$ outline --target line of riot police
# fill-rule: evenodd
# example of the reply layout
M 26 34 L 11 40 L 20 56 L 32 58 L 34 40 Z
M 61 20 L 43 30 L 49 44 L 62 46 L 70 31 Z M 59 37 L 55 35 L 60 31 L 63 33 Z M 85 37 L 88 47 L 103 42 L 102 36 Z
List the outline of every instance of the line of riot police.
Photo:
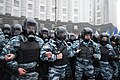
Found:
M 91 28 L 87 27 L 82 30 L 78 36 L 72 33 L 68 33 L 68 32 L 65 27 L 61 26 L 56 27 L 52 30 L 48 30 L 47 28 L 42 28 L 37 35 L 38 23 L 32 18 L 26 18 L 23 22 L 23 24 L 16 24 L 12 26 L 8 24 L 4 24 L 1 29 L 0 32 L 0 80 L 120 80 L 120 36 L 116 34 L 111 37 L 106 33 L 97 34 L 93 34 L 93 32 Z

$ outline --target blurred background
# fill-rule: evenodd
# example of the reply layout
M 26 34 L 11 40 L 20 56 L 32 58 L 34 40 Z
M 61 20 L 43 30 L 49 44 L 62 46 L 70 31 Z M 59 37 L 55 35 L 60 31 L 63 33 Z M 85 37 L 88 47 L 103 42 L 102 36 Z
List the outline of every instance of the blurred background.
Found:
M 0 0 L 0 26 L 1 26 L 6 23 L 12 25 L 16 23 L 18 23 L 22 24 L 22 21 L 27 17 L 31 17 L 35 18 L 38 22 L 39 28 L 40 29 L 44 27 L 49 28 L 47 29 L 52 29 L 58 25 L 63 25 L 67 28 L 69 32 L 72 32 L 76 34 L 80 34 L 79 33 L 84 27 L 88 27 L 92 28 L 95 33 L 96 31 L 100 33 L 102 32 L 106 32 L 111 35 L 119 33 L 120 27 L 120 9 L 119 11 L 120 4 L 120 0 Z

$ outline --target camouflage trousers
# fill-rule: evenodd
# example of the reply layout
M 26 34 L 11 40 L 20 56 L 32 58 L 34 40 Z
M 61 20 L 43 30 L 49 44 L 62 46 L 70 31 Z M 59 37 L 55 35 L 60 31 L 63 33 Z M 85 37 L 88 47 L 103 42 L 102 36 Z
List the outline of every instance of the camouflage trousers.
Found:
M 83 74 L 83 73 L 90 79 L 94 79 L 95 77 L 94 72 L 94 68 L 92 64 L 88 62 L 84 61 L 86 62 L 82 61 L 76 61 L 76 69 L 75 73 L 76 77 L 76 80 L 82 80 Z
M 100 71 L 100 67 L 94 67 L 95 78 L 96 77 L 99 75 Z
M 114 62 L 115 66 L 115 68 L 113 65 L 113 75 L 114 79 L 116 76 L 117 78 L 119 74 L 119 70 L 118 65 L 119 67 L 118 62 Z
M 11 80 L 38 80 L 38 73 L 36 72 L 29 72 L 31 73 L 27 73 L 23 76 L 18 76 L 12 75 Z
M 49 74 L 49 79 L 47 80 L 64 80 L 65 76 L 65 71 L 66 67 L 60 67 L 62 68 L 54 67 L 49 67 L 49 71 L 48 76 Z
M 103 79 L 106 80 L 111 80 L 113 75 L 113 71 L 111 66 L 110 66 L 108 62 L 104 62 L 100 61 L 100 72 L 102 76 Z
M 70 75 L 72 75 L 70 63 L 68 63 L 66 69 L 65 68 L 66 72 L 66 76 L 70 77 Z

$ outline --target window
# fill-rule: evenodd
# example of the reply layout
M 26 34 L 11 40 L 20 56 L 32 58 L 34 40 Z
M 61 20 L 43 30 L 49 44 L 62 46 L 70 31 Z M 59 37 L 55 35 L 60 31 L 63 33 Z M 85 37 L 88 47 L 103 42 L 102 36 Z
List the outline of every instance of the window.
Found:
M 52 13 L 55 13 L 55 8 L 52 8 Z
M 19 1 L 18 0 L 14 0 L 14 5 L 15 7 L 19 7 Z
M 91 3 L 89 6 L 90 10 L 91 8 Z
M 74 25 L 74 30 L 78 30 L 78 26 L 76 25 Z
M 67 1 L 65 0 L 63 2 L 63 6 L 67 6 Z
M 40 14 L 40 19 L 43 20 L 44 20 L 44 14 Z
M 28 9 L 31 10 L 32 10 L 32 4 L 28 4 Z
M 97 19 L 97 24 L 100 24 L 101 22 L 101 20 L 99 19 Z
M 45 7 L 44 6 L 40 6 L 40 11 L 44 12 L 45 11 Z
M 74 22 L 77 23 L 78 23 L 78 17 L 76 15 L 74 18 Z
M 78 14 L 78 9 L 74 9 L 74 14 Z
M 97 17 L 100 17 L 100 12 L 97 12 Z
M 52 0 L 52 5 L 55 5 L 55 0 Z
M 63 8 L 63 14 L 66 14 L 67 12 L 66 8 Z
M 67 17 L 65 16 L 64 15 L 62 20 L 65 22 Z
M 78 1 L 74 1 L 74 6 L 77 7 L 78 5 Z
M 28 12 L 28 17 L 32 17 L 32 12 Z
M 19 21 L 17 20 L 13 20 L 13 24 L 19 23 Z
M 54 22 L 55 18 L 55 15 L 52 15 L 52 19 Z
M 40 3 L 44 4 L 45 2 L 45 0 L 40 0 Z
M 91 10 L 89 13 L 90 17 L 91 15 Z
M 100 6 L 98 4 L 97 6 L 97 10 L 100 10 Z
M 44 28 L 44 24 L 42 23 L 40 23 L 40 28 Z
M 3 8 L 4 7 L 0 6 L 0 14 L 3 14 Z
M 14 16 L 18 16 L 19 12 L 19 10 L 14 9 Z

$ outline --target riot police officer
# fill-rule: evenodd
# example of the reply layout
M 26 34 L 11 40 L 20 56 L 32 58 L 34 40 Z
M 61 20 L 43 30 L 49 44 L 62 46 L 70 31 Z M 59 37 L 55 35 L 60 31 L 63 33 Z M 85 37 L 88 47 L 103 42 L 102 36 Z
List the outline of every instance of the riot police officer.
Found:
M 116 58 L 117 56 L 119 59 L 120 54 L 119 49 L 120 51 L 119 46 L 120 40 L 119 39 L 120 35 L 116 34 L 114 35 L 112 35 L 111 39 L 110 37 L 111 44 L 116 54 Z M 112 66 L 113 68 L 113 78 L 114 80 L 118 80 L 119 70 L 119 61 L 114 61 L 114 65 Z
M 44 43 L 44 41 L 40 38 L 35 35 L 37 30 L 37 24 L 36 20 L 35 20 L 32 18 L 26 18 L 24 21 L 23 28 L 24 30 L 22 34 L 14 37 L 10 40 L 7 46 L 7 47 L 4 48 L 1 54 L 3 55 L 8 54 L 13 54 L 11 58 L 7 59 L 9 60 L 9 59 L 11 60 L 7 62 L 7 67 L 12 75 L 11 78 L 13 80 L 38 80 L 38 75 L 39 75 L 37 71 L 36 70 L 37 63 L 39 59 L 40 50 L 42 46 Z M 4 55 L 3 58 L 4 60 Z
M 18 24 L 14 24 L 12 27 L 12 36 L 16 36 L 21 34 L 19 33 L 22 33 L 23 29 L 22 31 L 22 25 Z
M 40 37 L 43 39 L 45 43 L 49 41 L 49 30 L 48 29 L 44 27 L 44 28 L 41 29 L 39 33 Z
M 72 46 L 73 49 L 76 50 L 76 68 L 75 72 L 76 80 L 82 80 L 83 74 L 84 74 L 89 78 L 87 79 L 93 80 L 95 79 L 94 70 L 93 64 L 94 60 L 99 60 L 100 58 L 101 57 L 99 48 L 97 44 L 92 40 L 91 41 L 92 36 L 92 32 L 93 33 L 91 28 L 87 27 L 83 29 L 81 33 L 81 35 L 79 39 L 80 40 L 75 41 L 73 45 Z
M 4 45 L 4 42 L 5 38 L 4 33 L 3 34 L 1 27 L 0 30 L 0 54 Z
M 102 76 L 103 80 L 111 80 L 113 75 L 113 72 L 114 60 L 118 60 L 120 59 L 116 57 L 115 58 L 116 54 L 113 48 L 110 44 L 109 42 L 110 40 L 108 39 L 110 39 L 107 33 L 102 33 L 99 35 L 99 39 L 100 45 L 99 44 L 101 53 L 100 66 L 100 72 Z
M 67 66 L 68 66 L 66 70 L 66 76 L 67 80 L 75 80 L 75 67 L 76 57 L 74 56 L 70 58 L 69 57 L 69 62 Z M 72 45 L 76 39 L 76 35 L 73 33 L 69 33 L 68 36 L 68 40 L 67 44 L 70 46 L 72 46 Z
M 3 33 L 4 33 L 5 38 L 5 42 L 4 40 L 5 43 L 6 45 L 11 37 L 11 32 L 12 34 L 11 30 L 11 26 L 8 24 L 4 24 L 2 28 Z
M 99 76 L 100 74 L 100 65 L 99 61 L 94 61 L 93 65 L 94 65 L 95 74 L 95 78 L 96 80 L 100 80 L 101 76 Z M 96 30 L 95 34 L 93 34 L 92 39 L 92 40 L 98 44 L 99 44 L 99 38 L 98 40 L 99 34 Z
M 42 77 L 42 80 L 48 80 L 48 70 L 49 66 L 48 62 L 43 62 L 45 61 L 40 60 L 40 62 L 39 62 L 41 66 L 39 67 L 40 73 L 41 75 L 38 77 Z M 39 37 L 41 37 L 46 44 L 49 40 L 49 30 L 47 28 L 43 27 L 40 31 L 39 33 Z
M 55 31 L 54 30 L 50 30 L 49 33 L 49 37 L 53 39 L 55 39 Z
M 65 41 L 67 35 L 67 31 L 65 27 L 61 26 L 60 26 L 56 28 L 55 31 L 55 35 L 56 39 L 55 40 L 51 39 L 50 38 L 49 42 L 46 43 L 41 50 L 41 56 L 40 56 L 43 61 L 48 61 L 50 64 L 49 70 L 48 75 L 49 73 L 49 79 L 47 80 L 64 80 L 65 76 L 65 70 L 67 66 L 68 60 L 68 55 L 69 57 L 73 56 L 72 51 L 71 53 L 71 48 L 68 46 L 67 45 Z
M 0 53 L 1 53 L 3 46 L 4 48 L 4 43 L 5 37 L 3 33 L 1 27 L 0 30 Z M 0 61 L 0 80 L 3 80 L 4 74 L 4 70 L 3 65 L 4 63 L 1 59 Z
M 93 34 L 92 40 L 97 43 L 99 43 L 98 36 L 99 38 L 99 33 L 94 33 L 96 34 Z
M 5 47 L 9 41 L 11 37 L 11 26 L 9 24 L 5 24 L 2 26 L 2 30 L 5 38 L 3 42 L 3 47 Z M 6 65 L 5 61 L 2 60 L 2 63 L 1 63 L 3 67 L 3 71 L 4 69 L 3 73 L 5 78 L 8 79 L 9 77 L 9 75 L 6 71 Z

